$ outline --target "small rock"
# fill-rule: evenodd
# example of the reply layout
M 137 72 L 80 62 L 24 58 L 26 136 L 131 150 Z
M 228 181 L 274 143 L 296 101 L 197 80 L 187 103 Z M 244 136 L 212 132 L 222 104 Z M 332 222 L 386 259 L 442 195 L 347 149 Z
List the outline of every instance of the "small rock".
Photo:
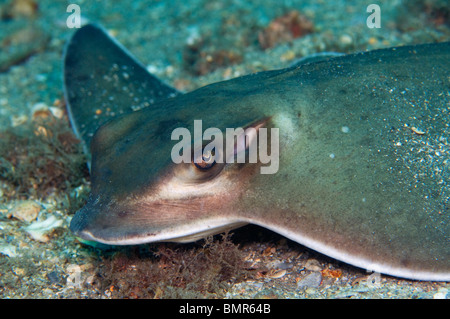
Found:
M 22 221 L 31 222 L 35 220 L 41 210 L 41 206 L 37 203 L 31 200 L 22 200 L 24 201 L 17 202 L 15 206 L 12 208 L 11 212 L 11 216 Z
M 8 244 L 0 244 L 0 254 L 6 255 L 7 256 L 11 258 L 18 256 L 17 252 L 16 251 L 16 247 L 12 245 Z
M 53 271 L 47 274 L 47 279 L 49 280 L 50 284 L 60 284 L 62 283 L 62 279 L 58 272 L 57 271 Z
M 277 279 L 282 277 L 286 274 L 286 270 L 280 270 L 272 272 L 267 276 L 270 278 Z
M 308 275 L 302 279 L 297 283 L 297 289 L 306 288 L 315 288 L 319 287 L 322 279 L 322 276 L 320 272 L 312 272 L 312 273 Z
M 352 37 L 351 36 L 347 34 L 343 34 L 339 39 L 342 44 L 347 45 L 351 44 L 353 41 Z
M 26 115 L 22 114 L 23 115 L 13 115 L 11 118 L 11 123 L 12 127 L 16 127 L 26 123 L 28 121 L 28 117 Z M 1 69 L 0 71 L 1 73 Z M 1 60 L 0 62 L 1 63 Z M 1 68 L 1 65 L 0 66 Z
M 14 267 L 13 266 L 12 271 L 15 275 L 20 277 L 24 277 L 26 274 L 27 273 L 25 269 L 20 267 Z
M 275 290 L 271 289 L 266 289 L 264 290 L 259 292 L 252 298 L 259 299 L 280 299 L 280 297 Z
M 315 259 L 308 259 L 304 267 L 305 267 L 305 269 L 316 272 L 320 272 L 322 269 L 322 268 L 319 262 Z
M 274 260 L 266 263 L 266 266 L 270 269 L 282 269 L 287 270 L 293 268 L 294 264 L 293 262 L 288 262 L 281 260 Z
M 317 293 L 317 289 L 312 287 L 309 287 L 305 289 L 305 293 L 309 294 L 310 295 Z
M 58 119 L 62 119 L 64 115 L 64 111 L 63 109 L 58 107 L 52 106 L 53 107 L 49 107 L 49 109 L 53 116 L 57 118 Z
M 38 9 L 38 3 L 34 0 L 12 0 L 2 14 L 2 18 L 13 18 L 13 19 L 21 17 L 31 18 L 36 16 Z
M 32 106 L 31 111 L 33 120 L 40 118 L 48 118 L 51 114 L 50 109 L 49 111 L 49 106 L 43 102 L 38 102 Z
M 285 270 L 287 270 L 293 268 L 294 264 L 295 263 L 289 262 L 278 262 L 274 264 L 274 268 Z
M 444 288 L 440 288 L 437 293 L 433 295 L 433 299 L 446 299 L 447 297 L 448 289 Z

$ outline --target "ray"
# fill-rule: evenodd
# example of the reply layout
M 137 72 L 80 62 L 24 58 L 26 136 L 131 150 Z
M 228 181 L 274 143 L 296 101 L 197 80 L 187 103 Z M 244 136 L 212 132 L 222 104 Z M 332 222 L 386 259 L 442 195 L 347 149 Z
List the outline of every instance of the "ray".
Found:
M 209 85 L 183 95 L 152 76 L 98 26 L 90 25 L 77 31 L 66 49 L 65 64 L 65 91 L 73 125 L 91 146 L 91 193 L 85 206 L 76 213 L 71 222 L 71 230 L 79 237 L 108 244 L 138 244 L 162 241 L 186 242 L 252 223 L 268 228 L 317 251 L 342 261 L 369 270 L 410 279 L 450 281 L 449 208 L 449 186 L 450 130 L 448 123 L 450 109 L 449 80 L 450 42 L 400 47 L 307 61 L 286 69 L 263 72 Z M 215 144 L 213 161 L 202 152 L 198 163 L 196 150 L 213 140 L 205 137 L 208 127 L 225 134 L 227 129 L 244 128 L 230 144 L 231 156 L 224 162 L 218 160 L 226 152 Z M 173 158 L 175 146 L 189 147 L 190 160 L 176 164 Z M 95 120 L 95 109 L 114 110 L 113 114 L 124 113 L 105 122 Z M 239 163 L 227 160 L 238 156 L 245 151 L 246 161 Z M 254 150 L 259 151 L 256 162 L 249 160 Z M 238 145 L 240 139 L 248 133 L 249 139 Z M 93 49 L 92 43 L 103 43 Z M 136 96 L 141 104 L 136 108 Z M 271 161 L 264 160 L 271 153 Z

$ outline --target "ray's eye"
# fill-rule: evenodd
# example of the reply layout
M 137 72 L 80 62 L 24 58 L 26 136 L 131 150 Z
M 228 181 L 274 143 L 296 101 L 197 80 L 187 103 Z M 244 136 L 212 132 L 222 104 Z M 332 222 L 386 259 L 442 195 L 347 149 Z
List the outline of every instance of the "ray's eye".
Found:
M 208 150 L 203 152 L 200 158 L 194 160 L 193 163 L 198 169 L 202 170 L 206 170 L 212 168 L 216 163 L 214 157 L 215 159 L 215 149 L 211 150 Z

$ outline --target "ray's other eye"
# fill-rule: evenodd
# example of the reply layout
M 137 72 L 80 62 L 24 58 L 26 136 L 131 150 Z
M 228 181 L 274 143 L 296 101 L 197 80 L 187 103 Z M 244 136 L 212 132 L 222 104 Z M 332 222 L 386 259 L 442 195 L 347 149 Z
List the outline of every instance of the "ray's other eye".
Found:
M 195 167 L 201 170 L 206 170 L 211 168 L 216 164 L 215 157 L 215 149 L 211 149 L 213 150 L 207 150 L 203 152 L 202 153 L 198 158 L 193 160 L 193 165 L 194 163 Z

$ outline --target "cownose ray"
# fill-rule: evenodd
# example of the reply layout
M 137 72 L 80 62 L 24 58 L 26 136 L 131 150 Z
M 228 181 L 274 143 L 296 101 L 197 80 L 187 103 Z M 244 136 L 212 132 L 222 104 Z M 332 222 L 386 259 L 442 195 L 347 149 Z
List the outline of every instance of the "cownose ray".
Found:
M 66 48 L 64 63 L 65 96 L 72 127 L 86 145 L 90 145 L 91 163 L 91 192 L 86 205 L 77 212 L 71 222 L 70 229 L 80 238 L 110 244 L 137 244 L 161 241 L 187 242 L 250 223 L 265 227 L 324 254 L 353 265 L 381 273 L 412 279 L 450 281 L 449 209 L 450 205 L 450 128 L 449 77 L 450 43 L 428 44 L 385 49 L 336 57 L 279 70 L 261 72 L 214 84 L 183 94 L 160 81 L 99 26 L 88 25 L 76 31 Z M 173 130 L 181 127 L 193 132 L 195 120 L 202 120 L 203 129 L 210 128 L 266 128 L 270 138 L 271 128 L 279 128 L 279 168 L 275 174 L 261 174 L 262 163 L 219 163 L 200 168 L 194 162 L 175 164 L 170 153 L 178 141 L 170 139 Z M 259 143 L 257 138 L 246 144 Z

